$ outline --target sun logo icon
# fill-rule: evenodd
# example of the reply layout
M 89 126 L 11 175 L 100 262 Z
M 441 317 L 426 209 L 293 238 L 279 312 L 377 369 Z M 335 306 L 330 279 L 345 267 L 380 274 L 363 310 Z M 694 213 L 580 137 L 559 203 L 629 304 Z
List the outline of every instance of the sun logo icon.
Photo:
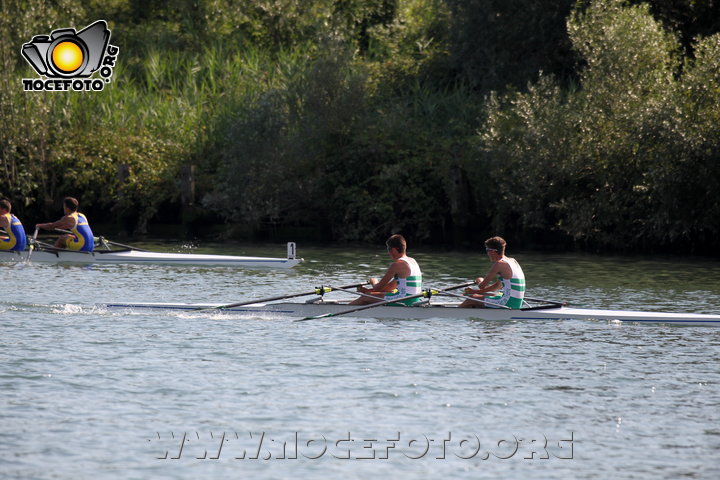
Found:
M 84 58 L 83 52 L 78 44 L 72 41 L 63 41 L 54 48 L 52 52 L 52 63 L 60 71 L 72 74 L 79 69 L 82 65 Z

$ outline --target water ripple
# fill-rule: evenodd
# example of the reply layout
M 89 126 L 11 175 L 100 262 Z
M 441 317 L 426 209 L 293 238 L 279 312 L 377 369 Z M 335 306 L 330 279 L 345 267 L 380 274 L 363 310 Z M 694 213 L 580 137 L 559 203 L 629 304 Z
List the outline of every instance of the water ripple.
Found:
M 313 260 L 292 272 L 253 272 L 230 269 L 106 266 L 89 268 L 32 265 L 4 272 L 17 285 L 50 285 L 58 288 L 9 289 L 0 303 L 0 446 L 9 454 L 0 460 L 4 478 L 200 478 L 246 476 L 260 478 L 318 477 L 393 478 L 401 470 L 404 478 L 642 478 L 717 477 L 720 429 L 720 331 L 715 329 L 621 324 L 580 320 L 500 323 L 484 321 L 339 319 L 301 323 L 282 318 L 219 312 L 161 312 L 111 311 L 93 306 L 104 301 L 211 302 L 224 303 L 272 295 L 277 284 L 292 292 L 321 284 L 346 284 L 381 273 L 388 259 L 374 250 L 310 248 L 302 255 Z M 720 312 L 720 275 L 717 262 L 575 255 L 520 254 L 533 296 L 566 299 L 581 307 Z M 417 252 L 427 280 L 440 285 L 459 283 L 482 273 L 487 266 L 482 254 Z M 327 453 L 314 461 L 301 454 L 297 460 L 276 459 L 297 433 L 299 440 L 326 438 Z M 342 460 L 338 442 L 350 435 L 355 441 L 341 444 L 356 458 L 368 452 L 366 439 L 376 439 L 376 457 L 392 438 L 400 437 L 386 460 Z M 559 441 L 572 437 L 575 458 L 563 461 Z M 217 460 L 200 460 L 204 452 L 216 452 L 224 432 L 227 451 Z M 457 454 L 465 454 L 476 437 L 482 446 L 475 457 L 463 461 Z M 681 266 L 690 278 L 707 279 L 686 291 L 687 279 L 674 276 Z M 261 437 L 260 457 L 271 454 L 270 460 L 249 460 Z M 424 438 L 430 439 L 427 454 L 413 461 Z M 177 455 L 184 433 L 188 441 L 179 460 L 157 458 Z M 513 439 L 524 439 L 512 455 Z M 246 460 L 236 459 L 245 448 Z

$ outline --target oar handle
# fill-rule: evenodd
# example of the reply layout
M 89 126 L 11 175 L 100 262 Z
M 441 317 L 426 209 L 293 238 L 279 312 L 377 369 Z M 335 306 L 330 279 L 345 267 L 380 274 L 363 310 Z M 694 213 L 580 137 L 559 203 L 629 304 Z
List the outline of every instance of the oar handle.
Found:
M 475 280 L 470 282 L 468 282 L 461 284 L 449 287 L 439 290 L 441 292 L 445 292 L 462 288 L 468 287 L 476 284 Z
M 328 291 L 341 291 L 373 299 L 377 300 L 379 298 L 376 296 L 372 295 L 341 287 L 327 287 L 331 290 Z

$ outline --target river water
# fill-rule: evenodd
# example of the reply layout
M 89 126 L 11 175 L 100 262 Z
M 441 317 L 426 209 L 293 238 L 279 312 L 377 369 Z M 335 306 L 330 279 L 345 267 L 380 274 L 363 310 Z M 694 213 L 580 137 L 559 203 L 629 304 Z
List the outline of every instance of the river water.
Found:
M 582 321 L 491 322 L 479 320 L 389 320 L 341 318 L 295 323 L 288 319 L 261 319 L 224 313 L 111 312 L 94 307 L 97 302 L 136 301 L 230 302 L 310 289 L 321 284 L 342 285 L 379 275 L 389 262 L 381 245 L 377 249 L 298 247 L 306 263 L 289 272 L 218 268 L 114 265 L 108 266 L 0 265 L 3 281 L 0 319 L 0 477 L 24 479 L 371 478 L 598 478 L 639 479 L 720 478 L 720 329 Z M 529 296 L 571 301 L 572 306 L 669 311 L 720 312 L 720 261 L 704 259 L 602 256 L 516 252 L 527 276 Z M 451 286 L 484 274 L 489 264 L 483 252 L 410 251 L 421 265 L 427 286 Z M 216 253 L 283 256 L 284 246 L 214 248 Z M 177 252 L 173 246 L 156 244 L 152 248 Z

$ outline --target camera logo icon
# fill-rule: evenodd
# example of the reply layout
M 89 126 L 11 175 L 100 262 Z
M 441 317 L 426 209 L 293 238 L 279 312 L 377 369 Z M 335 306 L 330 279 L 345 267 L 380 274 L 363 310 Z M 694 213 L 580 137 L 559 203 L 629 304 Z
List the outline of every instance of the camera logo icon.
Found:
M 70 81 L 74 79 L 90 78 L 98 69 L 106 83 L 110 81 L 119 48 L 109 45 L 110 33 L 105 20 L 98 20 L 80 31 L 70 28 L 64 28 L 53 30 L 50 35 L 35 35 L 30 42 L 23 44 L 21 54 L 38 74 L 52 80 L 43 81 L 28 79 L 22 79 L 26 90 L 102 90 L 102 80 Z

